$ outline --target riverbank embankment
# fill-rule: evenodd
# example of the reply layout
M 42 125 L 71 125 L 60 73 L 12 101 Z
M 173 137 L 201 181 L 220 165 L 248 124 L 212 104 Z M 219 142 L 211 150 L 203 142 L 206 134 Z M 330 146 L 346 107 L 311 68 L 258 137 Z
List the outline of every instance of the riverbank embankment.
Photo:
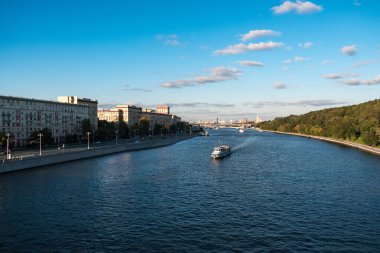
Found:
M 40 156 L 26 156 L 8 160 L 2 160 L 0 164 L 0 174 L 12 172 L 38 167 L 60 163 L 101 156 L 117 153 L 147 149 L 156 148 L 171 145 L 181 141 L 189 139 L 199 135 L 182 135 L 174 136 L 162 139 L 146 140 L 146 141 L 123 144 L 95 147 L 70 150 L 71 149 L 60 150 L 60 152 L 52 153 Z
M 347 146 L 359 149 L 363 151 L 369 152 L 373 154 L 380 155 L 380 149 L 375 147 L 368 146 L 366 145 L 353 142 L 344 140 L 340 140 L 326 137 L 316 136 L 303 134 L 287 132 L 274 131 L 270 130 L 264 130 L 262 131 L 281 134 L 290 135 L 308 138 L 316 139 L 329 142 Z

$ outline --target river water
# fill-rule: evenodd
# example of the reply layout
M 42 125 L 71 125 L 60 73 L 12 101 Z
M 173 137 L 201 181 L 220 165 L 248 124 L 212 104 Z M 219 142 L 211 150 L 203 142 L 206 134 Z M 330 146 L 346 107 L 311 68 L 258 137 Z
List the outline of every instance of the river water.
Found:
M 161 148 L 118 154 L 56 165 L 8 174 L 0 175 L 0 252 L 108 252 L 112 251 L 121 252 L 264 252 L 273 250 L 283 252 L 342 251 L 380 251 L 380 157 L 347 147 L 306 138 L 250 131 L 243 134 L 231 130 L 213 130 L 210 137 L 198 137 Z M 231 145 L 235 151 L 229 157 L 215 161 L 210 158 L 211 151 L 218 143 Z

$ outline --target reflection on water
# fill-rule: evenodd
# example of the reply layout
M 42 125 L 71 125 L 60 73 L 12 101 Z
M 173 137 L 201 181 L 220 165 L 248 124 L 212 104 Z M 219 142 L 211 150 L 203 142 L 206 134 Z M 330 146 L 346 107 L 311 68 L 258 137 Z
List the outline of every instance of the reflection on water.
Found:
M 46 167 L 0 176 L 0 252 L 51 251 L 56 250 L 65 252 L 100 251 L 216 252 L 225 251 L 359 251 L 374 252 L 380 248 L 380 158 L 357 150 L 310 139 L 266 133 L 260 133 L 249 130 L 242 134 L 235 130 L 210 130 L 210 137 L 199 137 L 162 148 L 118 154 Z M 233 153 L 224 159 L 218 160 L 211 159 L 210 155 L 214 147 L 221 144 L 231 145 Z

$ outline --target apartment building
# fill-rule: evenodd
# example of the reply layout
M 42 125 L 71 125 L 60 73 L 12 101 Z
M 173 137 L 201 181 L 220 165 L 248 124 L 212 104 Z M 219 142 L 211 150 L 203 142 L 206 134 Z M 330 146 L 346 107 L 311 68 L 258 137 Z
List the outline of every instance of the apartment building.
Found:
M 0 96 L 0 131 L 3 133 L 11 133 L 13 136 L 13 144 L 17 147 L 27 145 L 32 132 L 41 130 L 47 128 L 51 130 L 54 142 L 58 144 L 63 143 L 65 136 L 74 134 L 81 135 L 81 124 L 84 119 L 90 119 L 92 125 L 95 131 L 97 127 L 97 101 L 86 99 L 80 99 L 76 98 L 76 102 L 59 102 L 8 96 Z M 83 104 L 79 101 L 84 101 L 88 104 Z
M 171 125 L 181 121 L 181 118 L 175 115 L 169 114 L 170 110 L 169 106 L 157 106 L 156 110 L 152 109 L 148 109 L 131 105 L 117 105 L 116 108 L 109 110 L 98 110 L 98 116 L 99 120 L 105 120 L 109 122 L 117 122 L 117 119 L 123 120 L 128 126 L 132 126 L 139 123 L 140 119 L 145 119 L 149 121 L 151 130 L 153 129 L 155 124 L 163 125 L 167 127 Z

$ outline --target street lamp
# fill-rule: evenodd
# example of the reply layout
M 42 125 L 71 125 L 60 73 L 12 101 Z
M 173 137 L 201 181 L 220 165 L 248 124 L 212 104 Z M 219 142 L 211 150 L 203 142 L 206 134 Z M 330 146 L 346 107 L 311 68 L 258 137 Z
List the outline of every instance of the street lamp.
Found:
M 120 130 L 115 130 L 116 136 L 116 145 L 118 145 L 118 131 Z
M 10 133 L 8 133 L 6 134 L 7 138 L 7 159 L 9 159 L 9 141 Z
M 88 149 L 90 149 L 90 139 L 89 138 L 90 132 L 87 132 L 88 146 L 87 150 Z
M 43 134 L 42 133 L 38 133 L 38 134 L 40 141 L 40 149 L 39 154 L 41 157 L 42 153 L 42 138 Z

